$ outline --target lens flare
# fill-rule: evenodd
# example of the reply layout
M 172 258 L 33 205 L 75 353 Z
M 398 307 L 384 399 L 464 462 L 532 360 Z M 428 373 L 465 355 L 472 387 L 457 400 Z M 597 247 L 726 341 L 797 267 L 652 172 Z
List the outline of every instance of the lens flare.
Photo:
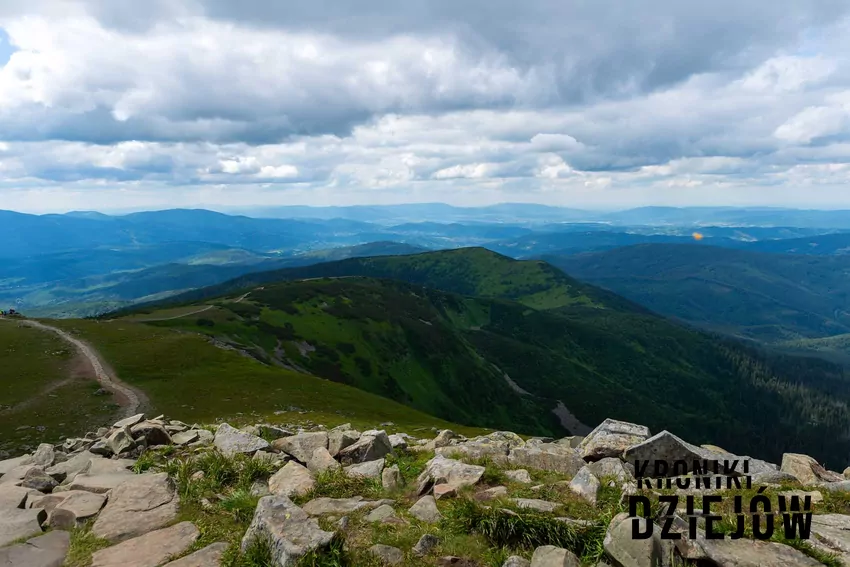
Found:
M 694 232 L 693 235 L 692 235 L 695 240 L 699 241 L 703 239 L 704 238 L 703 234 L 702 234 L 698 232 Z

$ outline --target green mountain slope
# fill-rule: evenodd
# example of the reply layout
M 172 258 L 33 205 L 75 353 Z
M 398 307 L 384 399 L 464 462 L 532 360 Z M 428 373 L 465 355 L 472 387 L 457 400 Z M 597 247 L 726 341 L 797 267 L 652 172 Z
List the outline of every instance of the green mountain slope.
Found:
M 545 256 L 546 260 L 573 275 L 609 289 L 660 313 L 728 333 L 770 342 L 822 337 L 850 332 L 850 289 L 846 284 L 850 275 L 850 258 L 843 256 L 802 256 L 761 253 L 698 245 L 651 244 L 626 247 L 608 251 L 570 256 Z
M 277 362 L 299 367 L 329 379 L 345 382 L 443 416 L 460 416 L 456 421 L 492 426 L 502 423 L 504 404 L 514 404 L 509 415 L 517 429 L 536 425 L 523 412 L 547 409 L 560 400 L 579 421 L 592 426 L 607 417 L 639 421 L 656 430 L 666 429 L 699 442 L 713 441 L 730 450 L 776 459 L 781 452 L 804 446 L 813 454 L 825 455 L 848 451 L 850 385 L 841 368 L 818 360 L 770 358 L 744 346 L 677 325 L 612 294 L 575 281 L 544 262 L 520 262 L 480 249 L 465 249 L 400 257 L 351 260 L 298 269 L 251 275 L 202 293 L 214 294 L 230 288 L 231 299 L 246 293 L 235 289 L 247 282 L 264 283 L 239 304 L 215 302 L 208 321 L 181 318 L 157 324 L 190 328 L 265 353 L 267 363 L 276 364 L 269 352 L 283 351 Z M 531 397 L 508 397 L 504 372 Z M 271 279 L 320 278 L 329 274 L 337 279 L 268 283 Z M 394 281 L 360 280 L 361 275 L 406 280 L 413 288 Z M 302 341 L 317 350 L 304 354 L 296 345 Z M 494 363 L 500 371 L 487 371 Z

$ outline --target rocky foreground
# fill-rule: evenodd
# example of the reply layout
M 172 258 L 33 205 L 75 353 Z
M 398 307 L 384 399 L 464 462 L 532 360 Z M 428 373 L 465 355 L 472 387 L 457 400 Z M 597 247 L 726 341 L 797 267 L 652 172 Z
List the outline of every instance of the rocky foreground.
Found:
M 160 567 L 336 565 L 400 565 L 536 567 L 574 566 L 665 567 L 677 565 L 736 567 L 850 565 L 850 481 L 803 454 L 785 454 L 780 465 L 730 454 L 716 446 L 694 446 L 665 431 L 653 436 L 646 427 L 608 419 L 586 437 L 524 440 L 512 432 L 496 432 L 469 440 L 446 429 L 424 439 L 384 430 L 356 431 L 349 424 L 337 427 L 256 424 L 238 429 L 224 423 L 210 428 L 139 415 L 55 446 L 42 443 L 34 453 L 0 462 L 0 567 Z M 756 541 L 750 528 L 742 539 L 706 539 L 701 499 L 706 494 L 755 495 L 760 490 L 775 504 L 778 496 L 809 496 L 815 511 L 808 540 L 783 540 L 778 516 L 774 538 Z M 666 511 L 652 516 L 654 531 L 648 539 L 633 539 L 628 496 L 643 495 L 652 500 L 675 494 L 682 497 L 668 526 L 680 539 L 661 538 Z M 747 461 L 747 476 L 740 469 L 710 475 L 719 486 L 698 488 L 674 481 L 693 478 L 693 461 Z M 644 486 L 639 477 L 671 475 L 654 461 L 683 464 L 670 488 Z M 737 488 L 729 479 L 750 476 L 752 488 Z M 721 503 L 713 509 L 725 519 L 732 518 L 730 507 Z M 686 495 L 697 496 L 696 510 L 685 509 Z M 634 462 L 653 462 L 650 468 L 636 472 Z M 687 527 L 691 519 L 699 526 L 692 534 Z

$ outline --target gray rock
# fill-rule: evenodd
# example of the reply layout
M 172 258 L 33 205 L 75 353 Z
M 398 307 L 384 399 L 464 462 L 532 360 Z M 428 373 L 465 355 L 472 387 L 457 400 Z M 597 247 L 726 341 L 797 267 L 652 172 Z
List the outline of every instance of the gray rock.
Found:
M 511 501 L 519 508 L 530 509 L 543 512 L 552 512 L 556 509 L 561 506 L 559 503 L 551 502 L 545 500 L 537 499 L 515 498 Z
M 269 479 L 269 489 L 273 495 L 289 497 L 302 495 L 311 491 L 315 485 L 315 480 L 311 472 L 305 467 L 299 464 L 294 461 L 290 461 Z
M 130 432 L 135 439 L 143 439 L 147 446 L 172 445 L 172 439 L 165 427 L 156 423 L 149 421 L 144 421 L 131 427 Z
M 571 476 L 576 474 L 586 463 L 575 450 L 563 445 L 553 444 L 542 444 L 538 445 L 513 448 L 508 457 L 508 462 L 514 466 L 525 467 L 558 472 Z
M 844 480 L 843 476 L 829 471 L 822 466 L 813 458 L 807 455 L 801 454 L 787 453 L 783 455 L 780 471 L 794 476 L 805 486 L 816 485 L 822 482 L 839 482 Z
M 387 490 L 396 490 L 402 486 L 402 477 L 398 465 L 394 465 L 384 469 L 381 474 L 382 483 L 382 487 Z
M 315 450 L 319 448 L 327 449 L 328 445 L 328 434 L 325 432 L 314 432 L 310 433 L 304 433 L 275 440 L 273 446 L 276 450 L 285 452 L 293 457 L 302 463 L 307 464 L 311 458 Z
M 448 446 L 452 440 L 458 437 L 454 432 L 448 429 L 444 429 L 446 430 L 441 430 L 435 438 L 432 443 L 432 448 L 435 449 Z
M 380 431 L 373 435 L 369 435 L 363 434 L 358 441 L 340 450 L 337 456 L 343 465 L 351 465 L 381 459 L 392 452 L 392 447 L 387 435 L 384 431 Z
M 393 518 L 397 517 L 395 511 L 391 505 L 385 504 L 377 507 L 364 517 L 364 520 L 371 523 L 384 521 L 389 518 Z
M 516 470 L 510 470 L 504 471 L 505 476 L 512 481 L 525 484 L 529 484 L 533 482 L 531 477 L 527 470 L 523 469 L 518 469 Z
M 420 498 L 408 511 L 412 516 L 421 521 L 427 523 L 436 523 L 440 521 L 442 517 L 436 505 L 436 501 L 434 497 L 430 495 L 427 495 Z
M 591 432 L 579 445 L 578 450 L 584 460 L 595 461 L 607 457 L 620 457 L 627 448 L 644 442 L 650 435 L 649 429 L 641 425 L 610 419 L 604 421 Z
M 262 480 L 255 480 L 252 484 L 250 489 L 250 493 L 255 496 L 261 497 L 272 494 L 269 488 L 268 481 Z
M 571 552 L 565 549 L 549 545 L 536 548 L 532 557 L 530 567 L 580 567 L 580 563 L 577 557 Z
M 385 462 L 384 458 L 379 460 L 369 461 L 351 465 L 343 468 L 347 476 L 353 477 L 372 478 L 376 479 L 381 477 Z
M 423 534 L 412 549 L 413 555 L 420 557 L 427 555 L 440 544 L 441 540 L 439 537 L 431 534 Z
M 144 420 L 145 415 L 140 413 L 130 417 L 121 420 L 117 422 L 112 426 L 115 428 L 122 429 L 125 427 L 131 427 L 139 423 Z
M 266 439 L 270 439 L 275 440 L 280 438 L 292 436 L 294 433 L 290 430 L 271 424 L 257 424 L 258 435 Z
M 26 509 L 13 508 L 9 509 L 0 509 L 0 547 L 23 537 L 30 536 L 41 533 L 41 524 L 46 520 L 47 514 L 43 509 Z
M 341 450 L 355 443 L 359 440 L 361 435 L 358 431 L 350 429 L 336 429 L 336 428 L 328 432 L 328 449 L 330 454 L 335 457 L 338 455 Z
M 388 436 L 391 446 L 394 450 L 399 449 L 407 449 L 407 442 L 404 436 L 397 434 L 393 434 Z
M 449 458 L 456 457 L 475 459 L 489 458 L 499 464 L 507 463 L 507 457 L 511 449 L 526 446 L 525 442 L 517 435 L 511 432 L 498 431 L 490 434 L 436 448 L 435 453 Z
M 475 499 L 485 501 L 503 498 L 508 496 L 508 489 L 504 486 L 497 486 L 481 491 L 475 495 Z
M 88 446 L 87 448 L 90 452 L 100 456 L 109 457 L 113 454 L 113 450 L 105 439 L 99 439 Z
M 707 540 L 703 531 L 698 529 L 696 540 L 684 539 L 678 541 L 676 547 L 683 553 L 683 557 L 705 564 L 717 565 L 724 567 L 757 567 L 768 566 L 797 567 L 822 567 L 821 563 L 790 547 L 779 543 L 746 539 L 735 540 L 728 538 L 720 540 L 713 539 Z M 821 544 L 813 537 L 810 541 L 817 547 Z
M 811 538 L 807 541 L 822 552 L 834 554 L 846 565 L 850 565 L 850 516 L 839 514 L 817 514 L 812 517 Z
M 31 539 L 25 542 L 0 549 L 0 564 L 4 567 L 63 567 L 70 545 L 70 533 L 61 531 L 54 531 Z
M 30 495 L 32 489 L 25 488 L 11 484 L 6 484 L 4 485 L 0 485 L 0 510 L 12 508 L 24 508 Z
M 187 430 L 189 431 L 178 432 L 173 434 L 171 438 L 173 443 L 176 445 L 187 445 L 194 442 L 198 441 L 200 438 L 199 432 L 196 430 Z
M 33 457 L 29 455 L 25 455 L 18 457 L 0 461 L 0 477 L 4 476 L 14 469 L 33 464 Z
M 70 453 L 75 453 L 80 451 L 87 450 L 94 444 L 94 440 L 87 439 L 83 438 L 68 438 L 63 444 L 63 449 Z
M 527 560 L 521 557 L 517 556 L 510 556 L 502 565 L 502 567 L 530 567 L 531 563 Z
M 48 514 L 65 499 L 71 494 L 75 493 L 80 491 L 63 491 L 50 494 L 43 494 L 36 491 L 31 491 L 39 495 L 28 494 L 25 506 L 19 506 L 22 508 L 43 508 Z
M 604 458 L 598 461 L 589 463 L 586 467 L 597 479 L 601 479 L 611 478 L 615 479 L 620 483 L 634 481 L 634 466 L 630 463 L 625 463 L 619 459 L 615 458 Z
M 50 493 L 58 485 L 57 481 L 41 469 L 33 467 L 27 471 L 21 483 L 22 487 L 36 490 L 43 493 Z
M 307 467 L 312 473 L 317 474 L 325 471 L 339 469 L 340 465 L 331 455 L 325 447 L 317 447 L 313 452 L 307 463 Z
M 9 471 L 0 478 L 0 485 L 17 484 L 21 483 L 30 470 L 42 471 L 41 467 L 34 465 L 24 465 L 15 468 Z
M 578 472 L 569 484 L 569 489 L 574 493 L 580 496 L 592 504 L 596 504 L 598 493 L 601 485 L 599 479 L 592 473 L 590 468 L 585 466 Z
M 98 475 L 80 474 L 76 475 L 71 482 L 63 486 L 68 490 L 81 490 L 98 493 L 104 493 L 116 488 L 121 484 L 132 479 L 136 476 L 128 471 L 126 472 L 118 472 Z
M 124 427 L 126 428 L 119 429 L 110 434 L 110 436 L 105 440 L 112 453 L 119 455 L 130 451 L 135 448 L 136 445 L 129 427 Z
M 379 558 L 383 565 L 396 565 L 401 564 L 404 560 L 404 555 L 402 551 L 395 547 L 379 544 L 377 544 L 372 546 L 368 549 L 369 553 Z
M 578 448 L 581 443 L 585 438 L 584 436 L 580 436 L 570 436 L 559 439 L 555 443 L 564 445 L 568 446 L 572 448 Z
M 223 542 L 218 542 L 207 546 L 189 555 L 166 564 L 162 567 L 220 567 L 222 558 L 229 545 Z
M 484 466 L 470 465 L 462 462 L 437 455 L 427 463 L 426 467 L 417 479 L 418 485 L 418 495 L 426 494 L 435 484 L 446 484 L 457 489 L 466 486 L 472 486 L 479 482 L 485 471 Z
M 45 469 L 45 472 L 60 482 L 73 480 L 74 476 L 89 469 L 92 459 L 100 459 L 102 458 L 86 450 L 72 456 L 65 461 L 54 465 Z
M 322 530 L 314 519 L 285 496 L 267 496 L 260 499 L 251 524 L 241 541 L 243 551 L 258 537 L 268 540 L 272 550 L 272 560 L 278 567 L 289 567 L 295 565 L 299 558 L 311 551 L 326 547 L 332 540 L 334 533 Z
M 47 468 L 53 465 L 56 457 L 54 447 L 49 444 L 43 443 L 39 445 L 32 458 L 32 464 L 46 468 Z
M 391 504 L 392 500 L 384 500 L 372 501 L 364 500 L 362 496 L 356 496 L 349 498 L 332 498 L 322 497 L 314 499 L 308 502 L 303 506 L 303 510 L 307 513 L 314 516 L 333 514 L 337 515 L 344 514 L 349 514 L 355 511 L 363 509 L 373 509 L 384 504 Z
M 664 555 L 660 538 L 660 531 L 657 527 L 653 528 L 653 536 L 647 539 L 632 539 L 632 519 L 624 512 L 612 518 L 603 541 L 603 546 L 608 556 L 618 565 L 625 567 L 656 567 L 663 564 Z M 635 520 L 641 523 L 641 531 L 645 528 L 646 518 L 639 518 Z
M 190 522 L 181 522 L 172 526 L 153 531 L 96 552 L 92 556 L 92 567 L 156 567 L 164 563 L 174 556 L 182 554 L 191 547 L 198 538 L 200 534 L 197 528 Z
M 263 439 L 257 436 L 242 432 L 225 423 L 219 425 L 215 434 L 213 443 L 217 449 L 227 456 L 232 456 L 238 454 L 252 454 L 259 450 L 266 450 L 270 448 L 269 443 Z
M 79 491 L 72 491 L 65 493 L 60 493 L 68 495 L 55 506 L 48 516 L 48 523 L 51 527 L 63 529 L 70 529 L 97 515 L 106 502 L 107 498 L 101 494 Z
M 171 481 L 166 473 L 147 473 L 135 476 L 123 482 L 111 491 L 106 505 L 100 513 L 92 528 L 94 535 L 114 542 L 126 540 L 163 527 L 175 519 L 178 513 L 178 499 Z

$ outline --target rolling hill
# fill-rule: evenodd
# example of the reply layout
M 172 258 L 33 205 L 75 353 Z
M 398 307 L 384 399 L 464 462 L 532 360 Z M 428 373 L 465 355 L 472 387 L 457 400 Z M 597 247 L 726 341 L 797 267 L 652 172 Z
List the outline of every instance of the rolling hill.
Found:
M 593 253 L 543 257 L 548 261 L 571 274 L 620 294 L 659 313 L 722 332 L 768 342 L 788 341 L 803 338 L 817 338 L 850 332 L 850 291 L 846 284 L 850 271 L 850 259 L 840 256 L 812 256 L 769 254 L 698 245 L 646 244 Z
M 643 422 L 654 430 L 667 429 L 695 441 L 712 439 L 729 450 L 773 458 L 804 443 L 814 455 L 848 451 L 850 383 L 841 368 L 819 360 L 771 357 L 737 343 L 677 325 L 612 293 L 576 281 L 541 261 L 516 261 L 482 249 L 462 249 L 393 257 L 354 259 L 300 268 L 246 275 L 226 284 L 180 296 L 183 306 L 212 305 L 205 313 L 154 323 L 204 333 L 271 365 L 284 365 L 358 387 L 468 425 L 501 427 L 507 417 L 519 431 L 541 432 L 524 412 L 552 408 L 559 400 L 578 422 L 592 426 L 607 417 Z M 239 305 L 231 300 L 251 290 Z

